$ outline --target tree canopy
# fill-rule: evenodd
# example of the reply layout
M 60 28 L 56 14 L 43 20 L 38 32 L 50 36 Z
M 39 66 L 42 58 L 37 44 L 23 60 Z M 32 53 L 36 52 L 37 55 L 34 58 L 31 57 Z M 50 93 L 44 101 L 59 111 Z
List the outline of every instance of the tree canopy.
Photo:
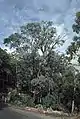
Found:
M 4 50 L 0 48 L 0 92 L 6 92 L 7 91 L 9 87 L 14 87 L 10 85 L 14 85 L 15 80 L 14 82 L 15 78 L 14 80 L 13 75 L 14 70 L 13 72 L 14 65 L 12 68 L 11 59 L 11 58 L 9 54 L 6 54 L 8 53 Z
M 10 66 L 10 70 L 13 76 L 16 80 L 15 84 L 15 89 L 11 93 L 9 102 L 19 104 L 17 105 L 35 106 L 38 104 L 40 104 L 47 108 L 51 107 L 53 109 L 63 110 L 63 108 L 69 111 L 73 110 L 73 107 L 76 107 L 78 110 L 80 104 L 79 99 L 80 95 L 79 93 L 80 89 L 79 87 L 80 82 L 79 77 L 80 75 L 78 71 L 76 71 L 75 67 L 71 65 L 69 60 L 68 59 L 65 54 L 59 54 L 56 50 L 56 48 L 63 45 L 65 41 L 64 40 L 62 36 L 58 35 L 56 28 L 54 26 L 53 22 L 41 21 L 43 22 L 38 22 L 28 23 L 21 27 L 19 33 L 15 33 L 4 39 L 4 43 L 5 45 L 15 49 L 14 53 L 10 53 L 12 54 L 8 57 L 6 63 L 7 66 L 9 61 L 9 64 L 8 69 Z M 78 41 L 79 37 L 77 35 L 74 39 L 76 38 L 78 40 L 74 40 L 68 48 L 66 53 L 70 55 L 70 60 L 72 59 L 74 54 L 78 51 L 79 46 L 79 42 Z M 72 28 L 75 29 L 77 22 L 74 24 Z M 75 103 L 74 105 L 72 104 Z

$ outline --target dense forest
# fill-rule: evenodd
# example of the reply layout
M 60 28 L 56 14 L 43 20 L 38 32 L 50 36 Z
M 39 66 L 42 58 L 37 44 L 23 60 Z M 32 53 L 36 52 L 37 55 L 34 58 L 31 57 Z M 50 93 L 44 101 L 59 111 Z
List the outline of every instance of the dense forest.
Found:
M 73 37 L 73 39 L 71 43 L 63 54 L 55 50 L 57 48 L 64 45 L 65 41 L 62 35 L 58 35 L 56 28 L 54 26 L 53 22 L 49 21 L 45 21 L 39 22 L 28 23 L 21 27 L 19 33 L 15 33 L 4 39 L 4 45 L 8 47 L 10 47 L 10 49 L 14 49 L 15 50 L 11 53 L 7 53 L 4 49 L 0 49 L 0 92 L 2 93 L 6 93 L 8 96 L 8 100 L 7 98 L 8 103 L 9 103 L 20 106 L 29 106 L 34 107 L 41 106 L 45 109 L 47 108 L 51 108 L 54 110 L 61 110 L 74 113 L 72 112 L 76 111 L 79 112 L 80 106 L 80 75 L 79 68 L 76 68 L 71 62 L 72 60 L 73 59 L 77 56 L 76 60 L 78 61 L 78 67 L 80 66 L 80 56 L 79 52 L 80 46 L 80 35 L 79 37 L 80 29 L 80 13 L 79 11 L 76 15 L 75 21 L 72 27 L 73 31 L 77 34 Z

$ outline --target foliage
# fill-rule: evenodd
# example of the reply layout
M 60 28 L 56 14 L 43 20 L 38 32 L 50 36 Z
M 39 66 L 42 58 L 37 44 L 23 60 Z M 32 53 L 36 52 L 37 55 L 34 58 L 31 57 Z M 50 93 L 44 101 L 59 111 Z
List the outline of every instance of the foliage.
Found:
M 76 15 L 75 22 L 72 26 L 73 32 L 77 33 L 76 34 L 74 37 L 72 43 L 71 41 L 71 46 L 70 44 L 67 50 L 67 54 L 71 55 L 70 56 L 70 59 L 74 59 L 73 58 L 75 54 L 79 57 L 80 57 L 79 55 L 80 43 L 80 35 L 79 37 L 80 29 L 80 12 L 77 12 Z M 79 62 L 79 59 L 78 60 Z
M 11 64 L 11 61 L 12 59 L 8 53 L 4 50 L 0 49 L 0 92 L 4 92 L 7 93 L 9 87 L 14 87 L 14 84 L 15 80 L 13 76 L 14 68 L 15 66 Z
M 55 95 L 56 94 L 52 95 L 48 94 L 47 96 L 42 99 L 42 102 L 44 103 L 42 103 L 44 107 L 48 108 L 51 107 L 53 108 L 57 103 L 57 99 Z
M 62 39 L 62 36 L 58 35 L 56 29 L 53 24 L 52 22 L 47 22 L 41 21 L 43 22 L 38 22 L 30 23 L 26 24 L 20 28 L 20 33 L 17 33 L 13 34 L 4 40 L 4 44 L 10 46 L 10 48 L 15 48 L 15 53 L 11 55 L 10 56 L 11 59 L 9 63 L 10 65 L 11 71 L 16 80 L 16 85 L 15 90 L 13 90 L 9 96 L 9 102 L 17 105 L 34 106 L 42 108 L 47 108 L 51 107 L 53 109 L 61 110 L 61 106 L 70 111 L 71 111 L 71 109 L 73 98 L 75 98 L 75 107 L 79 108 L 80 102 L 79 104 L 79 99 L 80 93 L 79 95 L 80 87 L 79 89 L 80 83 L 79 75 L 80 77 L 80 75 L 77 71 L 77 75 L 75 68 L 71 66 L 65 54 L 59 54 L 55 49 L 60 46 L 64 44 L 64 39 Z M 74 54 L 78 51 L 79 46 L 79 42 L 76 42 L 77 40 L 74 40 L 68 48 L 67 53 L 68 54 L 70 55 L 70 59 L 72 59 Z M 75 88 L 75 96 L 74 93 L 74 86 Z M 75 29 L 75 25 L 74 24 L 73 29 Z M 77 79 L 75 84 L 75 79 Z M 77 37 L 73 38 L 77 39 Z
M 72 43 L 71 41 L 71 45 L 68 46 L 67 53 L 70 57 L 69 58 L 70 61 L 75 58 L 78 62 L 78 66 L 80 63 L 80 52 L 79 54 L 80 50 L 80 12 L 77 12 L 76 15 L 75 22 L 72 27 L 74 33 L 75 31 L 76 35 L 74 37 Z M 80 82 L 78 77 L 75 75 L 74 74 L 73 81 L 74 81 L 72 85 L 71 84 L 72 91 L 73 89 L 73 93 L 70 94 L 74 95 L 72 97 L 73 103 L 72 107 L 74 107 L 74 102 L 77 107 L 79 112 L 79 104 L 80 106 L 79 97 L 79 93 L 78 94 L 77 89 L 79 91 L 79 85 L 80 87 L 79 83 L 80 85 L 79 81 Z M 69 105 L 71 105 L 72 102 L 71 101 Z M 79 75 L 79 72 L 78 73 L 77 71 L 78 75 Z M 78 72 L 79 70 L 79 69 L 78 67 Z M 77 56 L 77 60 L 76 58 Z
M 17 90 L 13 90 L 13 91 L 9 93 L 8 98 L 8 103 L 9 103 L 19 106 L 31 106 L 31 107 L 35 106 L 34 101 L 33 103 L 33 98 L 29 95 L 17 92 Z

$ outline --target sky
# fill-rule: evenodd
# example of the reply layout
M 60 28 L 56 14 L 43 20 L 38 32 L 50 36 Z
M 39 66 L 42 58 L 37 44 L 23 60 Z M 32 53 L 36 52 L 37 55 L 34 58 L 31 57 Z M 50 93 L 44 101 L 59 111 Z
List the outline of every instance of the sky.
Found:
M 58 28 L 58 32 L 63 32 L 63 29 L 67 29 L 68 33 L 68 38 L 65 44 L 61 49 L 62 52 L 67 46 L 70 42 L 71 41 L 72 27 L 73 22 L 74 24 L 75 13 L 79 10 L 80 6 L 80 0 L 0 0 L 0 47 L 4 45 L 1 44 L 3 43 L 3 39 L 16 31 L 16 33 L 19 29 L 19 27 L 27 22 L 32 21 L 50 20 L 52 20 L 57 27 Z

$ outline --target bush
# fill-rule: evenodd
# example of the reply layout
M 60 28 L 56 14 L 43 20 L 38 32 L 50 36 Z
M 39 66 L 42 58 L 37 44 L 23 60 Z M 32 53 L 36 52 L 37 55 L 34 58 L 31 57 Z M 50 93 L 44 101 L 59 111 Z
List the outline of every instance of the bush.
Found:
M 43 105 L 43 106 L 47 108 L 52 107 L 56 104 L 56 100 L 54 96 L 49 94 L 47 96 L 42 99 Z
M 61 108 L 60 104 L 58 104 L 58 100 L 56 96 L 57 95 L 53 95 L 49 94 L 47 96 L 42 99 L 42 104 L 44 109 L 50 108 L 54 110 L 59 110 L 60 112 Z
M 19 93 L 15 90 L 14 90 L 8 94 L 8 103 L 9 103 L 19 106 L 29 106 L 34 107 L 35 105 L 32 97 L 26 94 L 20 93 Z

